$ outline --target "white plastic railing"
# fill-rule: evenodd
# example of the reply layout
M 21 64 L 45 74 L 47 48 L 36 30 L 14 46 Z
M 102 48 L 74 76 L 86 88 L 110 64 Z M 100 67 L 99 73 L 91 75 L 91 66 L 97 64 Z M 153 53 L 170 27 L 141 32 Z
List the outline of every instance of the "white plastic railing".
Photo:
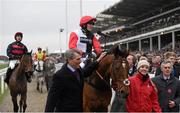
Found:
M 7 89 L 7 86 L 4 82 L 4 75 L 6 74 L 7 68 L 3 68 L 5 69 L 1 69 L 0 72 L 0 79 L 1 83 L 0 81 L 1 85 L 0 90 L 1 91 L 0 94 L 4 94 L 5 89 Z

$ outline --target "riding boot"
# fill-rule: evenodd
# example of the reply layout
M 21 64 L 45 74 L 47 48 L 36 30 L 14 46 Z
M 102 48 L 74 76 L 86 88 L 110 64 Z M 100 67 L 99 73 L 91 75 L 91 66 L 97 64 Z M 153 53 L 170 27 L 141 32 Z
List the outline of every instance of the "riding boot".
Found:
M 9 82 L 10 77 L 12 73 L 12 69 L 10 68 L 8 68 L 6 74 L 4 81 L 4 82 L 8 84 Z

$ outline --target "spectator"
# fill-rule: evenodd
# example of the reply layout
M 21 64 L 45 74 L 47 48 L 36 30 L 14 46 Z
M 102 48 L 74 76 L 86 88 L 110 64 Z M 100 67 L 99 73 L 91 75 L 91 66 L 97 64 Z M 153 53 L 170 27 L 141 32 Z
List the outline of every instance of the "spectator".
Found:
M 172 52 L 166 52 L 164 55 L 164 60 L 167 60 L 171 62 L 173 66 L 172 73 L 171 71 L 172 75 L 173 75 L 179 79 L 180 73 L 180 67 L 176 65 L 175 66 L 176 58 L 176 53 Z M 161 74 L 161 68 L 157 68 L 155 75 L 156 76 Z
M 128 74 L 129 72 L 129 76 L 133 76 L 134 74 L 137 70 L 135 64 L 136 66 L 136 59 L 134 55 L 132 54 L 130 54 L 127 56 L 127 60 L 130 68 Z
M 138 70 L 137 73 L 135 75 L 129 78 L 131 84 L 130 85 L 130 93 L 127 98 L 126 102 L 126 106 L 127 112 L 161 112 L 161 109 L 158 102 L 158 98 L 157 93 L 154 86 L 151 81 L 148 74 L 148 70 L 150 65 L 148 61 L 146 60 L 141 60 L 138 62 L 137 69 Z
M 172 72 L 173 67 L 170 61 L 164 61 L 163 63 L 162 61 L 161 67 L 162 73 L 158 76 L 154 77 L 152 80 L 155 84 L 157 88 L 158 92 L 158 99 L 163 112 L 179 112 L 180 98 L 180 81 L 174 76 L 173 76 L 171 72 Z
M 70 49 L 66 51 L 67 64 L 66 62 L 59 71 L 57 71 L 53 77 L 53 83 L 48 94 L 45 110 L 45 112 L 82 112 L 83 110 L 83 91 L 84 77 L 90 76 L 94 69 L 95 71 L 96 67 L 97 69 L 98 63 L 105 55 L 105 53 L 102 53 L 98 59 L 86 67 L 82 69 L 81 69 L 79 65 L 81 62 L 81 54 L 79 50 L 75 49 Z

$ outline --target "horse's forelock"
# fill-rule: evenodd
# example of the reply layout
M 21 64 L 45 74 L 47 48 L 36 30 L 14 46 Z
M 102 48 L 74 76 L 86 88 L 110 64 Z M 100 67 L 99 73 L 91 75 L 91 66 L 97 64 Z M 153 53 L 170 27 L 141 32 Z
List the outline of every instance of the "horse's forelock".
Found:
M 125 58 L 129 55 L 129 50 L 125 49 L 121 49 L 121 47 L 117 45 L 116 45 L 112 47 L 109 52 L 110 53 L 114 54 L 115 58 L 116 57 L 122 56 L 120 57 Z

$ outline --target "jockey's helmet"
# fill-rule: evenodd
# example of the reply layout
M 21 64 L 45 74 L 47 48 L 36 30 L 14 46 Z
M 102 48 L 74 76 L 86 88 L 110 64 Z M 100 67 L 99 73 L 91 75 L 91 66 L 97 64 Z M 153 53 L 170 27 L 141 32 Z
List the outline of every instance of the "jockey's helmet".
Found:
M 38 47 L 38 51 L 42 51 L 42 48 Z
M 87 23 L 91 21 L 96 22 L 97 19 L 91 16 L 83 16 L 80 20 L 80 24 L 81 28 L 82 26 L 87 24 Z
M 16 41 L 16 37 L 19 36 L 22 38 L 23 38 L 23 33 L 21 32 L 16 32 L 14 36 L 14 37 Z

